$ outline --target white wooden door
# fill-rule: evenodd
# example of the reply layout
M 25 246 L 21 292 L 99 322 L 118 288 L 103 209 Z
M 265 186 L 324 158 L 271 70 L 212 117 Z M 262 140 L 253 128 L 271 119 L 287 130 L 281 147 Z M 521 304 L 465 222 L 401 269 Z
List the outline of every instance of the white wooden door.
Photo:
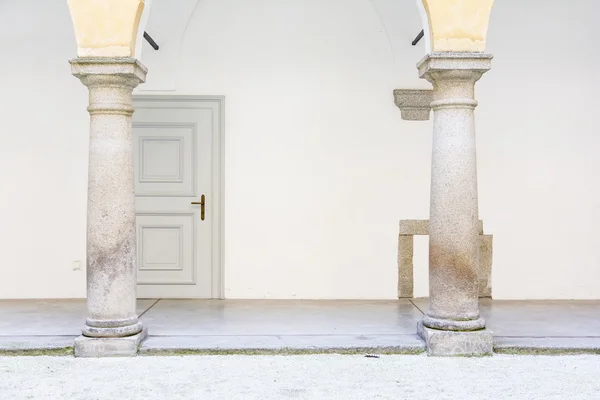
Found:
M 134 96 L 133 134 L 134 150 L 137 239 L 137 274 L 139 298 L 222 298 L 222 281 L 220 241 L 220 170 L 222 107 L 222 98 L 213 98 L 178 96 Z M 199 204 L 204 194 L 204 206 Z

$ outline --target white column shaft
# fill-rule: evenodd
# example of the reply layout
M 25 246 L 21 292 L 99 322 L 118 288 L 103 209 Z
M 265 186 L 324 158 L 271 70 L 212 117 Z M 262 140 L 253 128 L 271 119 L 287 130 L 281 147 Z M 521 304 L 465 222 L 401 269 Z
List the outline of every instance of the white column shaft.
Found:
M 87 299 L 89 316 L 83 329 L 83 335 L 93 337 L 119 337 L 133 335 L 143 330 L 136 313 L 136 246 L 132 127 L 132 90 L 144 80 L 146 71 L 136 59 L 77 59 L 72 61 L 73 72 L 89 89 L 90 136 L 89 153 L 87 236 Z
M 462 81 L 447 81 L 440 85 L 434 85 L 434 118 L 429 227 L 430 308 L 428 316 L 441 319 L 475 319 L 479 318 L 477 273 L 478 257 L 478 206 L 475 134 L 473 112 L 476 103 L 472 98 L 472 89 L 474 82 Z
M 484 54 L 462 53 L 434 53 L 426 57 L 419 65 L 421 75 L 433 84 L 433 101 L 431 105 L 434 113 L 429 232 L 429 262 L 430 306 L 423 320 L 425 326 L 437 329 L 463 331 L 483 329 L 486 321 L 480 318 L 478 300 L 479 230 L 476 150 L 474 112 L 477 103 L 474 99 L 474 84 L 490 66 L 491 56 Z

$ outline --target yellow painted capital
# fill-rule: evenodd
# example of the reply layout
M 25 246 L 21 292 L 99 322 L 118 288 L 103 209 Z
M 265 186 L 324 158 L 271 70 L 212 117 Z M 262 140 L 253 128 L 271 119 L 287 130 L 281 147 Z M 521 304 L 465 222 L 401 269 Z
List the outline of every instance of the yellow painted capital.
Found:
M 417 0 L 422 2 L 423 8 L 427 15 L 429 26 L 430 51 L 437 52 L 483 52 L 485 49 L 488 26 L 494 0 Z
M 144 6 L 144 0 L 67 0 L 73 22 L 77 44 L 77 57 L 133 57 L 135 52 L 137 31 Z

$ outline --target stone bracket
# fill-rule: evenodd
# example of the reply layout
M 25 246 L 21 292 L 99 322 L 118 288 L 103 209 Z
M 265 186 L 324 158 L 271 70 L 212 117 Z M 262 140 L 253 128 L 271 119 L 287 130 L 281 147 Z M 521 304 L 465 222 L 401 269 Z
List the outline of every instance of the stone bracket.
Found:
M 429 220 L 401 220 L 399 226 L 398 259 L 398 298 L 413 298 L 413 271 L 414 235 L 420 235 L 426 236 L 430 234 L 428 230 Z M 480 220 L 478 226 L 480 242 L 480 260 L 478 272 L 479 284 L 479 298 L 487 298 L 491 297 L 491 277 L 493 253 L 493 235 L 484 234 L 483 227 L 483 221 Z
M 397 89 L 393 91 L 395 104 L 401 111 L 401 118 L 405 120 L 422 121 L 430 119 L 431 103 L 433 99 L 433 91 L 430 89 L 423 90 L 411 89 Z

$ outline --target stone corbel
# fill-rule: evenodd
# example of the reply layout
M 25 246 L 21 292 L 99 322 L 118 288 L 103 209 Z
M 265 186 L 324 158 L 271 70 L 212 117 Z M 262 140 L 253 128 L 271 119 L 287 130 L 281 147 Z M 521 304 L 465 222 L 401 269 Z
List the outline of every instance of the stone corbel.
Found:
M 424 121 L 430 119 L 431 106 L 430 105 L 433 99 L 433 91 L 430 89 L 423 90 L 413 89 L 395 89 L 393 93 L 396 106 L 401 110 L 401 117 L 403 120 Z

